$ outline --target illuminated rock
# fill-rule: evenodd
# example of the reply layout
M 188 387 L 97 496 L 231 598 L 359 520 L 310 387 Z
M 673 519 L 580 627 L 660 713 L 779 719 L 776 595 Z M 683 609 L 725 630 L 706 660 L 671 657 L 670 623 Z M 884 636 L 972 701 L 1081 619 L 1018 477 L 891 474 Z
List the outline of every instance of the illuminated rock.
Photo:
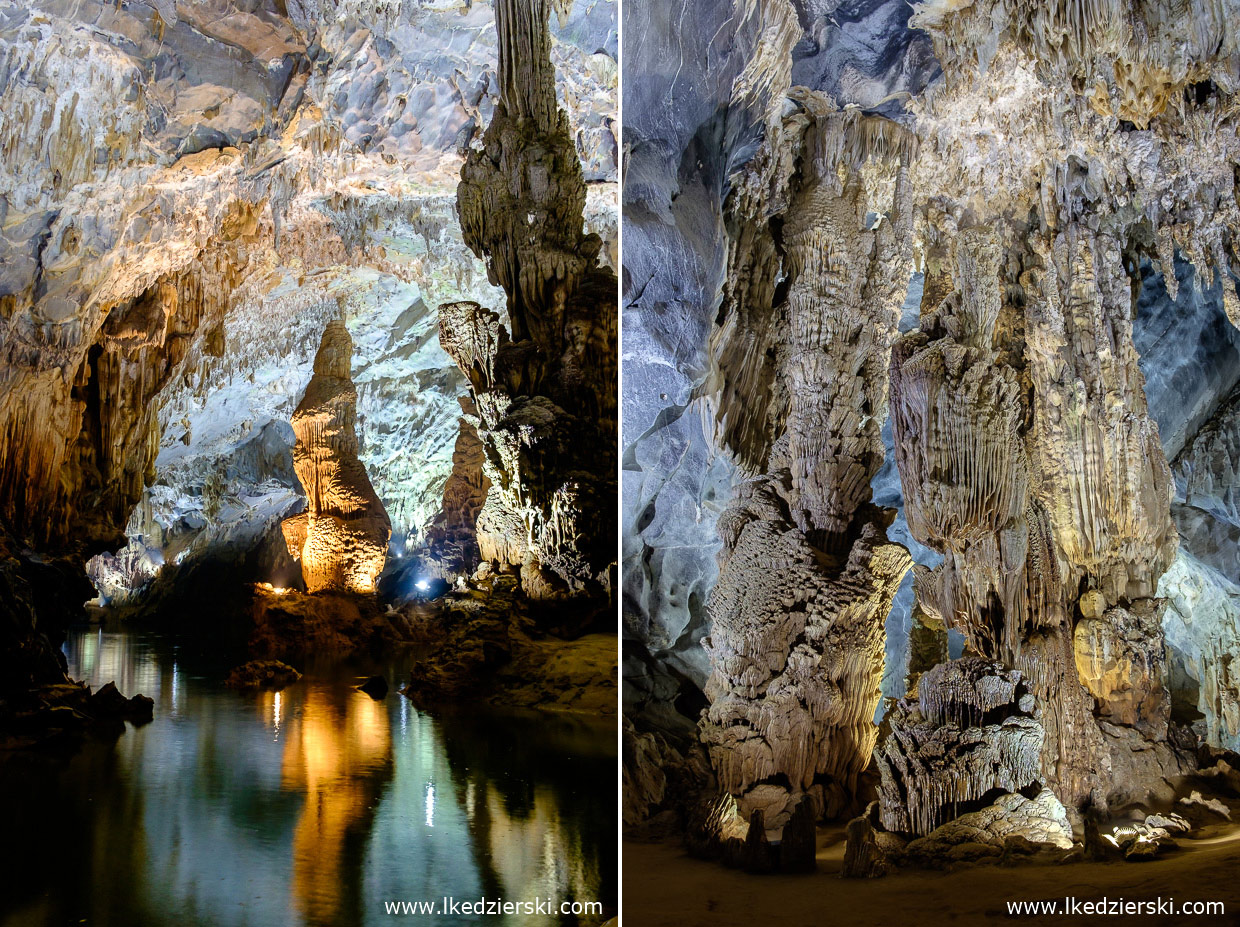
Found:
M 356 392 L 350 376 L 352 341 L 343 320 L 332 320 L 325 328 L 314 364 L 314 374 L 291 421 L 297 440 L 294 452 L 294 466 L 307 498 L 307 511 L 282 522 L 290 553 L 299 560 L 308 592 L 336 589 L 361 593 L 374 593 L 376 580 L 385 563 L 391 531 L 390 521 L 358 457 L 356 426 Z
M 992 804 L 980 810 L 964 814 L 920 838 L 909 843 L 905 849 L 906 858 L 917 864 L 932 865 L 963 858 L 957 848 L 979 846 L 988 848 L 991 852 L 984 854 L 999 856 L 1007 847 L 1032 845 L 1029 849 L 1042 847 L 1066 850 L 1073 847 L 1073 832 L 1064 807 L 1049 789 L 1043 789 L 1032 799 L 1017 793 L 1003 794 Z
M 1098 618 L 1084 618 L 1076 624 L 1074 632 L 1076 667 L 1082 683 L 1096 700 L 1098 714 L 1116 723 L 1140 729 L 1157 741 L 1166 738 L 1170 705 L 1166 681 L 1167 673 L 1166 648 L 1162 628 L 1162 615 L 1166 602 L 1143 599 L 1131 604 L 1130 608 L 1114 607 Z
M 884 645 L 883 625 L 893 598 L 911 562 L 903 546 L 886 542 L 881 524 L 866 523 L 844 562 L 828 565 L 790 519 L 791 475 L 785 468 L 773 478 L 747 483 L 722 518 L 726 538 L 719 583 L 711 600 L 712 632 L 704 641 L 713 669 L 705 691 L 711 705 L 703 713 L 699 730 L 722 788 L 734 796 L 743 821 L 760 809 L 766 827 L 777 837 L 806 794 L 813 798 L 816 814 L 838 815 L 848 807 L 878 736 L 872 721 L 879 699 Z
M 1015 793 L 1040 781 L 1044 730 L 1035 716 L 1035 701 L 1022 674 L 976 657 L 941 664 L 921 677 L 917 702 L 897 706 L 888 718 L 891 731 L 875 755 L 881 779 L 879 796 L 881 824 L 887 831 L 911 835 L 926 835 L 976 804 L 995 789 Z
M 703 640 L 713 670 L 704 690 L 711 703 L 701 718 L 701 734 L 723 788 L 735 796 L 742 819 L 758 811 L 774 839 L 808 795 L 816 816 L 836 817 L 850 807 L 878 735 L 872 721 L 880 695 L 885 646 L 884 621 L 911 561 L 904 546 L 887 542 L 885 517 L 868 505 L 872 480 L 884 460 L 878 413 L 887 403 L 887 360 L 899 320 L 901 285 L 911 269 L 910 205 L 907 175 L 911 141 L 897 124 L 840 110 L 825 96 L 800 92 L 780 123 L 774 118 L 756 169 L 737 193 L 737 219 L 745 227 L 735 246 L 715 343 L 715 367 L 706 386 L 715 392 L 718 435 L 758 477 L 740 486 L 720 519 L 720 576 L 708 606 L 711 633 Z M 787 249 L 783 265 L 776 259 L 776 239 Z M 772 188 L 780 215 L 770 215 Z M 774 283 L 783 268 L 786 290 Z

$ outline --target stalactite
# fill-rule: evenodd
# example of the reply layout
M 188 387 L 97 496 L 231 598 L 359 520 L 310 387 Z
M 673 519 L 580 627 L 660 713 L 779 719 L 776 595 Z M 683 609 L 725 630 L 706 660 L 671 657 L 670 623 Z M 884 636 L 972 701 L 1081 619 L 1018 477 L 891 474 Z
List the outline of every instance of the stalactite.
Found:
M 1035 716 L 1035 699 L 1026 691 L 1022 674 L 982 659 L 969 658 L 941 664 L 921 676 L 916 704 L 896 706 L 889 720 L 891 733 L 875 755 L 881 778 L 879 797 L 881 825 L 896 833 L 923 835 L 974 807 L 994 791 L 1017 792 L 1039 782 L 1044 729 Z

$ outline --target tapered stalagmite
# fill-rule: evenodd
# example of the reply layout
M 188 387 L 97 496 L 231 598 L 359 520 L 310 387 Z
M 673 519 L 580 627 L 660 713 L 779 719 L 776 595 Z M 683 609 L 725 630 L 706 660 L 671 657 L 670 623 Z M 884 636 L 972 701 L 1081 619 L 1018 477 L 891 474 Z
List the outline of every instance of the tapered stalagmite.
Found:
M 307 498 L 307 511 L 284 521 L 282 527 L 290 553 L 300 562 L 308 592 L 337 589 L 370 594 L 385 563 L 392 524 L 358 457 L 356 422 L 357 395 L 351 377 L 352 340 L 343 321 L 333 319 L 325 328 L 314 362 L 314 374 L 291 420 L 297 441 L 294 451 L 294 466 Z

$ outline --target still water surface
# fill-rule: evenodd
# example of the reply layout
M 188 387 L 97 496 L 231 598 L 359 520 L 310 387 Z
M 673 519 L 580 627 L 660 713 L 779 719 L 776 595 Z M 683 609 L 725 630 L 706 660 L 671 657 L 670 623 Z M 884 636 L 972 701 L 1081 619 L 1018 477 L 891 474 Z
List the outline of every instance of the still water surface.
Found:
M 190 657 L 164 638 L 133 632 L 81 631 L 65 644 L 71 675 L 95 686 L 114 680 L 125 695 L 141 692 L 155 698 L 155 721 L 64 756 L 26 751 L 0 757 L 0 925 L 87 925 L 103 927 L 432 924 L 532 925 L 578 923 L 572 916 L 391 916 L 383 902 L 500 899 L 511 901 L 601 901 L 608 917 L 616 906 L 615 726 L 554 715 L 508 715 L 471 710 L 429 715 L 394 691 L 379 702 L 354 689 L 361 673 L 382 672 L 393 683 L 407 677 L 402 664 L 324 668 L 280 693 L 242 694 L 223 688 L 227 667 Z

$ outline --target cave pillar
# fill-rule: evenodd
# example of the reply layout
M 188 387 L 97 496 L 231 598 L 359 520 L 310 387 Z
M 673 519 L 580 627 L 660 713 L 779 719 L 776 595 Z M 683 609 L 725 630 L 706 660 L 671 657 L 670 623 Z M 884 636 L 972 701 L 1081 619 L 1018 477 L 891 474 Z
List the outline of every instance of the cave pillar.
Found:
M 293 455 L 295 472 L 307 496 L 307 510 L 281 523 L 289 553 L 300 562 L 307 592 L 335 589 L 372 594 L 386 558 L 391 532 L 390 520 L 358 456 L 359 447 L 356 430 L 356 392 L 351 377 L 352 340 L 343 321 L 335 319 L 326 325 L 314 362 L 314 373 L 291 420 L 296 439 Z
M 478 150 L 471 150 L 463 166 L 456 199 L 464 241 L 487 265 L 489 278 L 507 294 L 507 327 L 496 314 L 471 303 L 451 303 L 440 307 L 440 341 L 469 379 L 477 418 L 475 428 L 484 453 L 481 473 L 458 472 L 461 483 L 489 484 L 475 523 L 480 558 L 497 568 L 519 571 L 522 589 L 529 598 L 544 600 L 606 600 L 610 595 L 615 559 L 615 450 L 617 351 L 616 281 L 614 275 L 597 264 L 602 239 L 583 230 L 586 184 L 566 113 L 557 105 L 548 18 L 554 5 L 548 0 L 500 0 L 495 8 L 499 56 L 499 101 Z
M 896 333 L 912 257 L 907 138 L 884 120 L 867 121 L 810 97 L 804 113 L 785 124 L 783 140 L 802 150 L 800 168 L 782 181 L 789 184 L 781 234 L 787 285 L 782 301 L 760 278 L 728 281 L 733 294 L 744 291 L 748 305 L 721 330 L 717 363 L 741 384 L 767 374 L 744 367 L 774 358 L 771 409 L 732 409 L 736 391 L 725 388 L 722 415 L 746 424 L 727 433 L 762 445 L 736 448 L 743 458 L 762 462 L 762 472 L 741 487 L 721 518 L 720 576 L 709 604 L 710 634 L 703 642 L 712 664 L 700 732 L 723 789 L 733 795 L 743 822 L 759 810 L 769 836 L 775 840 L 806 797 L 818 816 L 836 817 L 851 808 L 859 775 L 868 764 L 878 735 L 872 720 L 879 701 L 885 651 L 885 618 L 911 560 L 905 548 L 886 539 L 890 516 L 869 506 L 871 481 L 885 458 L 880 430 L 887 399 L 887 356 Z M 774 273 L 773 230 L 760 223 L 739 229 L 730 263 L 748 273 Z M 773 150 L 755 160 L 778 167 L 781 159 Z M 734 250 L 752 248 L 753 261 Z M 750 349 L 765 342 L 769 352 Z

